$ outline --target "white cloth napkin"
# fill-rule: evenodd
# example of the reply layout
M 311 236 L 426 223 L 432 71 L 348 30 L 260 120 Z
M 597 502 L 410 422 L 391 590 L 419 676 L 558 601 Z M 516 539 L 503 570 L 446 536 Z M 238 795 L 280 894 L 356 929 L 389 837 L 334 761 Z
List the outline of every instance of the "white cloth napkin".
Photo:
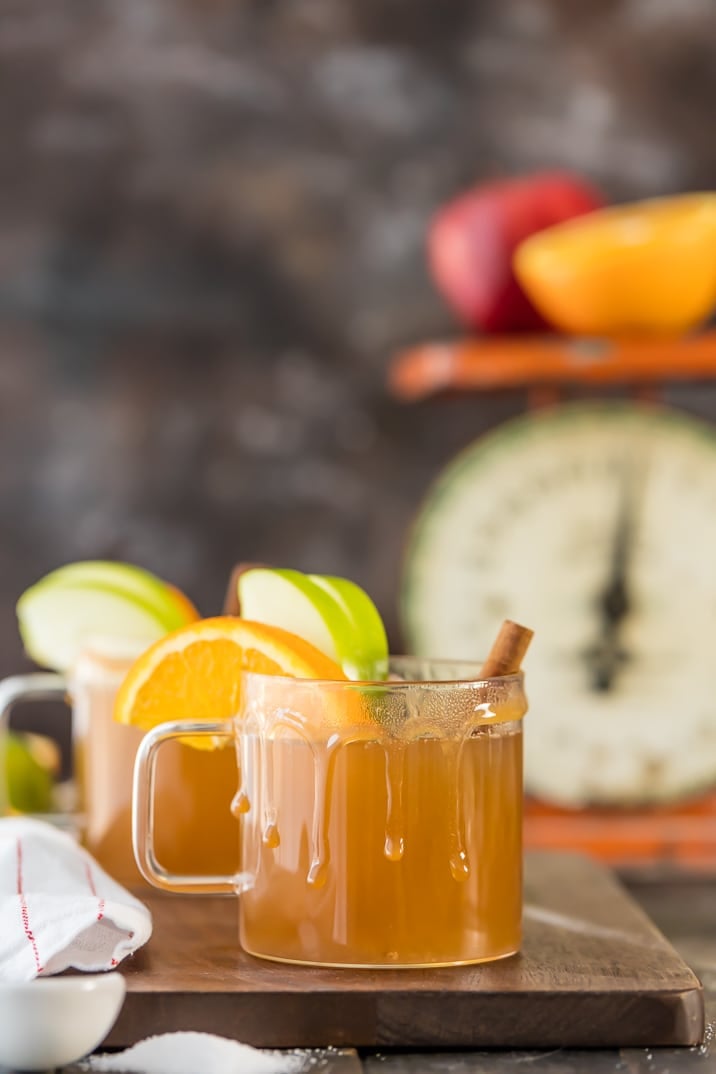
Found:
M 0 981 L 28 981 L 37 976 L 57 973 L 69 967 L 87 971 L 110 970 L 148 940 L 152 930 L 151 916 L 147 908 L 107 874 L 90 855 L 68 835 L 43 822 L 25 818 L 5 818 L 0 820 Z

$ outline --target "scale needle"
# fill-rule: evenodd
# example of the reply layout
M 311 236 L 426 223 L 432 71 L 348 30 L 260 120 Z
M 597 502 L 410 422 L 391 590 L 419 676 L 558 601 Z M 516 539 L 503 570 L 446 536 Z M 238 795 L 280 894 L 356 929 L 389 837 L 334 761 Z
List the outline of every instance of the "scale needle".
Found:
M 635 544 L 636 518 L 643 488 L 644 462 L 628 458 L 621 469 L 618 507 L 613 533 L 607 580 L 597 602 L 601 617 L 601 629 L 596 641 L 585 653 L 591 674 L 593 689 L 598 692 L 610 691 L 621 665 L 630 660 L 630 654 L 621 646 L 620 635 L 623 622 L 633 609 L 633 596 L 629 582 Z

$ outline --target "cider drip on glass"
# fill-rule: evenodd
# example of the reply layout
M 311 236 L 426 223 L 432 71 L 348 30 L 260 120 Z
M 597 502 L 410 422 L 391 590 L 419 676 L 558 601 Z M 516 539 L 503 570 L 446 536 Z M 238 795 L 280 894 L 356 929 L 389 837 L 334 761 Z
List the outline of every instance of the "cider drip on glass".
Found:
M 466 880 L 470 871 L 470 864 L 464 834 L 463 807 L 463 798 L 459 791 L 460 780 L 463 775 L 461 768 L 461 761 L 466 738 L 456 741 L 444 741 L 442 745 L 448 783 L 453 785 L 455 789 L 450 808 L 451 817 L 448 840 L 448 855 L 450 871 L 453 879 L 459 883 Z
M 385 750 L 385 763 L 387 810 L 384 852 L 387 859 L 394 862 L 400 861 L 404 855 L 405 845 L 402 822 L 403 800 L 403 788 L 405 753 L 403 742 L 396 742 L 393 750 Z

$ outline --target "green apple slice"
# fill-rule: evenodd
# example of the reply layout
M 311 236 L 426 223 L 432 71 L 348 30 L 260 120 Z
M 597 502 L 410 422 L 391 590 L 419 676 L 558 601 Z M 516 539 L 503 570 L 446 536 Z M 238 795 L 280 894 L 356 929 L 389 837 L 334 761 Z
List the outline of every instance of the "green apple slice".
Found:
M 353 624 L 336 600 L 327 594 L 304 574 L 296 570 L 284 569 L 256 568 L 245 572 L 239 577 L 238 586 L 241 614 L 243 618 L 283 628 L 300 636 L 314 645 L 332 659 L 342 665 L 342 656 L 348 652 L 352 642 Z
M 138 596 L 123 589 L 96 582 L 86 585 L 57 582 L 49 576 L 28 589 L 18 601 L 17 612 L 20 632 L 27 654 L 42 666 L 65 673 L 72 667 L 85 645 L 100 637 L 133 641 L 141 648 L 149 645 L 172 629 L 167 620 L 158 613 L 155 607 L 142 601 Z
M 48 753 L 47 747 L 52 745 L 51 740 L 38 738 L 39 736 L 8 732 L 5 744 L 5 758 L 8 799 L 11 809 L 24 813 L 46 813 L 52 810 L 53 784 L 52 752 Z
M 316 576 L 312 577 L 295 570 L 259 568 L 244 572 L 238 579 L 239 598 L 242 617 L 286 629 L 309 641 L 341 666 L 346 675 L 352 679 L 373 679 L 375 671 L 372 655 L 367 653 L 365 644 L 359 635 L 356 619 L 347 609 L 345 599 L 318 583 Z
M 145 569 L 121 562 L 92 560 L 70 563 L 55 570 L 41 579 L 42 584 L 68 584 L 72 586 L 93 587 L 98 586 L 121 590 L 147 607 L 152 608 L 168 632 L 185 625 L 187 618 L 185 611 L 177 601 L 171 588 L 165 582 Z
M 361 673 L 354 677 L 370 680 L 384 680 L 388 673 L 388 640 L 382 619 L 374 602 L 362 588 L 350 580 L 334 576 L 320 575 L 309 575 L 309 578 L 337 601 L 352 621 L 354 628 L 354 639 L 353 662 Z

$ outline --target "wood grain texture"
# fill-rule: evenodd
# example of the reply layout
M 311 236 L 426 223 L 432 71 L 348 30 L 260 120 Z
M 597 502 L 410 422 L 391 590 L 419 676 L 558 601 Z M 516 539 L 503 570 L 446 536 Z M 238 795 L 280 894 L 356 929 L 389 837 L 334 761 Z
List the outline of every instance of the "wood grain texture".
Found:
M 364 1047 L 591 1047 L 679 1045 L 698 1043 L 704 1031 L 703 997 L 698 979 L 617 881 L 602 867 L 576 855 L 528 855 L 525 885 L 525 933 L 522 953 L 514 958 L 484 966 L 424 971 L 360 971 L 300 968 L 261 962 L 238 951 L 237 910 L 234 899 L 150 896 L 156 929 L 150 943 L 127 968 L 128 997 L 108 1043 L 123 1046 L 148 1034 L 181 1028 L 220 1033 L 265 1047 L 340 1045 Z

